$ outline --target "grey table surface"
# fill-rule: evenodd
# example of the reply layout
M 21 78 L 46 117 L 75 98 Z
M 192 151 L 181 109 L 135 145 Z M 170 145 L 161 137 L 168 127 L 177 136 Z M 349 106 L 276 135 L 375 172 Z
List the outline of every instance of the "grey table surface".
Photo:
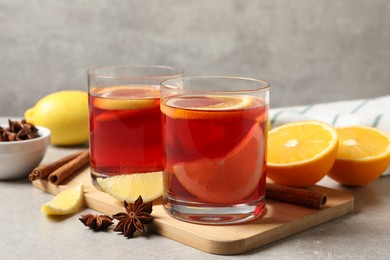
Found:
M 41 191 L 33 187 L 27 178 L 0 182 L 0 259 L 120 259 L 200 259 L 220 259 L 224 258 L 249 259 L 390 259 L 390 176 L 382 177 L 366 186 L 357 188 L 351 188 L 343 187 L 327 177 L 320 181 L 319 185 L 341 190 L 351 193 L 355 199 L 355 206 L 352 213 L 301 232 L 242 255 L 230 256 L 215 255 L 207 253 L 153 233 L 131 239 L 127 239 L 118 233 L 110 232 L 94 232 L 85 227 L 78 219 L 81 214 L 96 212 L 90 209 L 83 209 L 73 215 L 61 218 L 49 218 L 40 212 L 41 205 L 54 197 L 49 194 Z M 62 148 L 50 146 L 43 162 L 53 161 L 78 149 L 76 148 Z M 7 118 L 0 118 L 0 123 L 4 122 Z

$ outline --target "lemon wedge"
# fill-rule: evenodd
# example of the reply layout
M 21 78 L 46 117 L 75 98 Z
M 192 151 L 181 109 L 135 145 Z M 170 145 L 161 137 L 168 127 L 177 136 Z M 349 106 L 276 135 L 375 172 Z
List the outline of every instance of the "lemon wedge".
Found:
M 41 211 L 48 215 L 65 215 L 69 214 L 74 213 L 79 209 L 82 204 L 83 199 L 84 195 L 84 189 L 82 184 L 75 187 L 65 190 L 56 195 L 50 202 L 44 203 L 41 207 Z
M 113 197 L 121 201 L 126 201 L 129 203 L 134 203 L 137 198 L 141 195 L 144 202 L 148 202 L 153 200 L 161 196 L 163 191 L 163 183 L 162 172 L 158 172 L 142 173 L 137 173 L 122 175 L 115 176 L 107 178 L 97 178 L 98 183 L 102 189 L 104 191 Z

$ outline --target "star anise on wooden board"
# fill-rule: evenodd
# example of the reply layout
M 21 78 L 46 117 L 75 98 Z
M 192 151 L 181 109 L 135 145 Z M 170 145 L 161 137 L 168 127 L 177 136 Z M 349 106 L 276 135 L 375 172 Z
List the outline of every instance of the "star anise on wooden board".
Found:
M 113 218 L 109 216 L 105 215 L 89 214 L 85 214 L 87 215 L 82 215 L 79 219 L 84 225 L 96 231 L 108 229 L 107 228 L 114 223 L 111 221 L 114 219 Z
M 119 222 L 114 229 L 114 231 L 121 232 L 123 233 L 123 235 L 129 238 L 133 236 L 136 231 L 141 233 L 145 231 L 145 225 L 149 224 L 154 219 L 151 215 L 152 209 L 152 201 L 144 204 L 141 196 L 139 196 L 136 201 L 132 205 L 124 201 L 124 205 L 127 213 L 121 212 L 114 215 L 112 217 L 120 221 Z

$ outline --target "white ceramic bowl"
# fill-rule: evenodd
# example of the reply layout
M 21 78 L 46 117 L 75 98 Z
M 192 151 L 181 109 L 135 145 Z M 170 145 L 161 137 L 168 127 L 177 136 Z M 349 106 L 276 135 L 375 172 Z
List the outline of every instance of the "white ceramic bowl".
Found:
M 7 142 L 0 142 L 0 180 L 5 180 L 21 178 L 26 176 L 41 162 L 45 155 L 49 144 L 50 144 L 50 130 L 44 127 L 36 126 L 38 130 L 39 137 L 33 139 L 27 140 Z M 7 128 L 9 125 L 2 125 L 3 128 Z

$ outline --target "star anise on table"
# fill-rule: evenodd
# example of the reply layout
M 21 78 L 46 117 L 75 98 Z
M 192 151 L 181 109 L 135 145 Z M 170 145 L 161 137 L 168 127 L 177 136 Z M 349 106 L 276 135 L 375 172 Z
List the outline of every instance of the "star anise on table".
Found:
M 121 212 L 114 215 L 112 217 L 120 221 L 119 222 L 114 229 L 113 231 L 122 232 L 124 236 L 129 238 L 133 236 L 136 231 L 141 233 L 145 231 L 145 225 L 150 223 L 154 219 L 151 215 L 152 209 L 152 201 L 147 203 L 143 203 L 143 199 L 140 195 L 132 205 L 124 201 L 124 206 L 127 212 Z
M 96 231 L 108 229 L 107 228 L 114 223 L 111 221 L 114 219 L 113 218 L 109 216 L 105 215 L 89 214 L 85 214 L 87 215 L 82 215 L 79 219 L 84 225 Z

